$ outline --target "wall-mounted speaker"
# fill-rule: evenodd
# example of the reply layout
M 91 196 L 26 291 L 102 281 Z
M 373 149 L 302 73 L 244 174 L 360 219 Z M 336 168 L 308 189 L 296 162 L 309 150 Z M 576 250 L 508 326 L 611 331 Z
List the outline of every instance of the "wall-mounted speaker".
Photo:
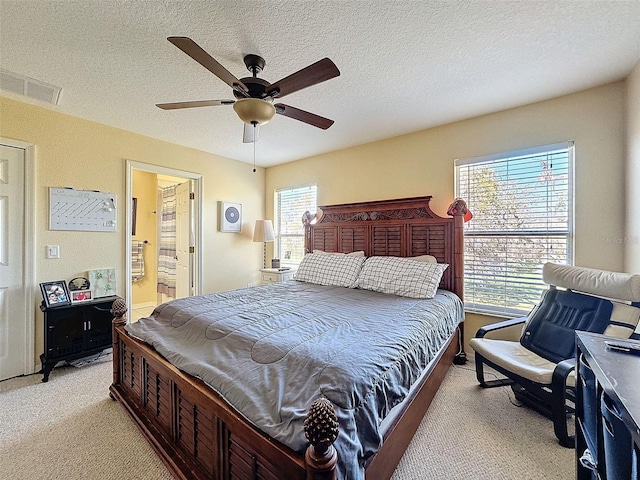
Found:
M 219 228 L 221 232 L 241 232 L 242 222 L 242 205 L 238 203 L 220 201 Z

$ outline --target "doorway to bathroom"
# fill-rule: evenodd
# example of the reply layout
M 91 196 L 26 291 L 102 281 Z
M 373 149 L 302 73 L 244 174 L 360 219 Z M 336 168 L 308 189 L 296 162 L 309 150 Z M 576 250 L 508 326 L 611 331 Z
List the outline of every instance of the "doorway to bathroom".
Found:
M 150 314 L 157 305 L 173 299 L 186 297 L 200 293 L 201 277 L 200 235 L 201 229 L 201 175 L 178 170 L 130 161 L 127 170 L 127 199 L 130 205 L 127 209 L 127 265 L 128 269 L 127 296 L 131 322 Z

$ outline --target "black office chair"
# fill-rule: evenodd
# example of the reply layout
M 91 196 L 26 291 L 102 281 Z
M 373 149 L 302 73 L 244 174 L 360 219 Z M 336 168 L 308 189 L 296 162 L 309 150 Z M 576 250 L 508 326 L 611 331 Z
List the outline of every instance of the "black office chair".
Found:
M 640 316 L 640 275 L 634 275 L 547 263 L 543 267 L 543 280 L 551 286 L 543 294 L 540 302 L 528 316 L 500 322 L 480 328 L 469 344 L 475 350 L 476 373 L 479 384 L 487 388 L 506 385 L 511 385 L 517 399 L 552 419 L 555 433 L 561 445 L 570 448 L 574 447 L 574 438 L 568 433 L 567 416 L 573 413 L 575 398 L 575 330 L 588 331 L 620 338 L 638 338 L 636 331 Z M 506 377 L 493 380 L 485 380 L 485 364 Z

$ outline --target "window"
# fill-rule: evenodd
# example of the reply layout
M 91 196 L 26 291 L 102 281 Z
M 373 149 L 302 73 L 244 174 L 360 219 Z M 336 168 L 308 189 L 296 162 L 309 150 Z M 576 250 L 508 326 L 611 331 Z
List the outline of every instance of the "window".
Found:
M 302 221 L 303 214 L 307 211 L 315 213 L 317 209 L 316 199 L 318 194 L 316 185 L 277 190 L 275 194 L 275 233 L 276 237 L 275 250 L 277 258 L 280 258 L 282 264 L 296 265 L 300 263 L 304 255 L 304 229 Z
M 525 315 L 539 301 L 541 293 L 546 287 L 541 278 L 541 267 L 546 262 L 573 264 L 573 141 L 520 151 L 455 161 L 457 196 L 464 199 L 474 216 L 465 226 L 464 283 L 465 306 L 468 311 L 509 316 Z

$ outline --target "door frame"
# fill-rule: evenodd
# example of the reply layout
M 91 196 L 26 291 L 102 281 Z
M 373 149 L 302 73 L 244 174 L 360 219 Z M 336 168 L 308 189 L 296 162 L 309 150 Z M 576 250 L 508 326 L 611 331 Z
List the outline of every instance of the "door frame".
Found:
M 35 176 L 35 144 L 4 137 L 0 137 L 0 144 L 24 150 L 24 190 L 23 194 L 24 210 L 24 224 L 23 277 L 24 287 L 23 296 L 26 318 L 26 336 L 24 348 L 24 375 L 36 372 L 35 344 L 35 337 L 36 279 L 36 250 L 35 246 L 36 230 L 36 220 L 35 211 L 36 199 Z
M 193 190 L 195 194 L 195 200 L 193 206 L 193 228 L 195 253 L 194 251 L 192 278 L 193 295 L 201 294 L 202 276 L 202 256 L 201 252 L 203 243 L 202 238 L 202 175 L 196 173 L 129 160 L 127 160 L 126 177 L 126 192 L 125 249 L 126 299 L 128 312 L 131 312 L 132 305 L 131 301 L 132 293 L 131 279 L 132 215 L 133 170 L 138 170 L 158 174 L 188 179 L 193 181 Z
M 186 180 L 180 184 L 175 185 L 176 189 L 176 208 L 175 212 L 176 228 L 176 270 L 175 281 L 176 285 L 175 294 L 175 298 L 180 298 L 193 295 L 192 290 L 192 278 L 186 278 L 186 286 L 183 276 L 184 272 L 183 267 L 187 269 L 188 277 L 193 270 L 193 255 L 188 251 L 192 241 L 190 233 L 193 228 L 192 223 L 192 216 L 193 206 L 190 199 L 191 193 L 194 193 L 194 186 L 192 180 Z M 185 193 L 188 197 L 186 202 L 188 231 L 186 237 L 181 230 L 181 219 L 180 215 L 182 211 L 181 198 Z M 186 252 L 179 249 L 186 247 Z M 186 287 L 186 295 L 182 295 L 185 291 L 185 285 Z

